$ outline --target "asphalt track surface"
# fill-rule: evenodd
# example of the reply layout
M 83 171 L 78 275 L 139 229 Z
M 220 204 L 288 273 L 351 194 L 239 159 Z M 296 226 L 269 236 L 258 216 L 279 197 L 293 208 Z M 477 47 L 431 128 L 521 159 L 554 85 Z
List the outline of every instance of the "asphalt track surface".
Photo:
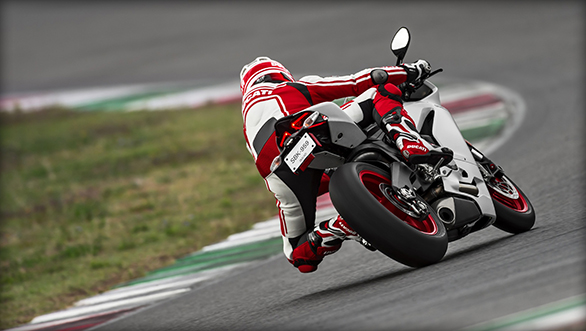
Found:
M 407 61 L 425 57 L 434 67 L 444 67 L 444 77 L 491 82 L 513 89 L 526 100 L 526 116 L 518 131 L 491 157 L 521 186 L 536 208 L 537 218 L 535 229 L 515 237 L 492 227 L 452 243 L 445 258 L 439 264 L 414 270 L 348 241 L 339 252 L 325 259 L 314 274 L 301 275 L 281 256 L 201 288 L 97 328 L 101 330 L 129 330 L 310 329 L 357 329 L 436 330 L 461 328 L 585 292 L 584 139 L 584 5 L 580 2 L 547 1 L 535 2 L 371 2 L 342 3 L 282 2 L 204 2 L 200 3 L 180 2 L 88 2 L 50 2 L 3 2 L 2 91 L 21 91 L 181 80 L 226 81 L 235 79 L 241 66 L 261 54 L 280 60 L 295 73 L 342 74 L 377 65 L 394 64 L 387 47 L 392 33 L 402 25 L 410 27 L 413 38 Z

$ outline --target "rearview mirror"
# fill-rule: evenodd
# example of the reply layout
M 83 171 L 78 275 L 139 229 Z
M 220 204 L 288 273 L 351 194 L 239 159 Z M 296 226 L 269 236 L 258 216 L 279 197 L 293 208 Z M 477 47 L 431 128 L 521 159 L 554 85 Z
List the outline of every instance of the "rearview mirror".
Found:
M 395 34 L 391 42 L 390 48 L 397 58 L 396 66 L 402 63 L 408 49 L 410 41 L 410 35 L 409 30 L 405 27 L 401 27 Z

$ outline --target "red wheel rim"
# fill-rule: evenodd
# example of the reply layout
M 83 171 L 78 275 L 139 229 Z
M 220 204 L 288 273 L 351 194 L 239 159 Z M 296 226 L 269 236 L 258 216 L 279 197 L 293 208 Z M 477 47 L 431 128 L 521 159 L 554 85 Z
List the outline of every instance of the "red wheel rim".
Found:
M 497 178 L 495 178 L 489 183 L 488 187 L 492 198 L 500 203 L 505 206 L 517 212 L 523 213 L 529 210 L 528 205 L 524 198 L 517 189 L 510 181 Z
M 380 188 L 381 183 L 391 184 L 390 180 L 383 176 L 375 172 L 369 171 L 361 171 L 359 176 L 364 186 L 379 203 L 392 213 L 408 224 L 421 232 L 432 236 L 438 232 L 438 228 L 434 219 L 429 214 L 422 220 L 415 219 L 398 208 L 384 195 Z

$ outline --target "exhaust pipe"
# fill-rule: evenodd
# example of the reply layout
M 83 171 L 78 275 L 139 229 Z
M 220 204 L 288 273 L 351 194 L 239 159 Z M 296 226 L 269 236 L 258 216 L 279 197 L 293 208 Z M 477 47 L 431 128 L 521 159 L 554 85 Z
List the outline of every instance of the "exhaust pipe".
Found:
M 434 202 L 434 207 L 440 219 L 448 228 L 454 224 L 456 219 L 455 206 L 454 199 L 450 197 L 451 198 L 446 198 L 439 200 L 435 204 Z
M 440 207 L 442 208 L 438 209 L 438 215 L 443 222 L 447 224 L 449 224 L 453 223 L 455 219 L 455 215 L 453 211 L 449 208 L 445 207 Z

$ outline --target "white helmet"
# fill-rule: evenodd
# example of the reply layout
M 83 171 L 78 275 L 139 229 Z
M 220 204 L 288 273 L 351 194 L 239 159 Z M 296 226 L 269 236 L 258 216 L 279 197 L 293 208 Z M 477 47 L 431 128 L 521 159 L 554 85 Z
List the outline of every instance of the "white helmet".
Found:
M 264 56 L 262 57 L 258 57 L 253 61 L 243 67 L 240 73 L 240 88 L 242 93 L 244 94 L 248 88 L 249 88 L 262 78 L 262 81 L 294 81 L 293 77 L 289 71 L 280 63 Z

